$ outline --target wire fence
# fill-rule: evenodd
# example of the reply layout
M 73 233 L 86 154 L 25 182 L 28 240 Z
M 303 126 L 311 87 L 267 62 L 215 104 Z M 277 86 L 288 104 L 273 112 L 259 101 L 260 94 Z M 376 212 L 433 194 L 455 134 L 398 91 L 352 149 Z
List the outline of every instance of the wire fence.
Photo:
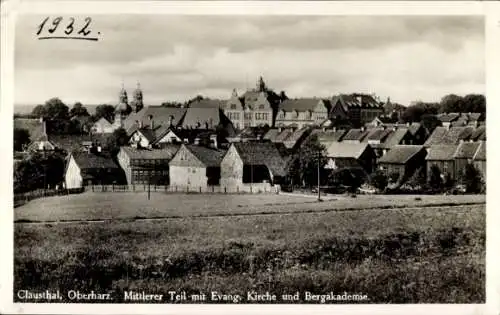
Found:
M 133 184 L 129 185 L 89 185 L 84 187 L 84 191 L 97 192 L 152 192 L 175 193 L 208 193 L 219 194 L 250 193 L 254 194 L 265 193 L 279 193 L 280 189 L 279 185 L 260 184 L 255 184 L 251 185 L 247 184 L 226 186 L 218 185 L 196 186 L 198 185 L 164 185 Z
M 66 195 L 78 193 L 82 193 L 84 190 L 83 186 L 82 188 L 66 189 L 39 189 L 22 193 L 14 194 L 14 207 L 20 206 L 32 200 L 45 197 L 58 196 Z

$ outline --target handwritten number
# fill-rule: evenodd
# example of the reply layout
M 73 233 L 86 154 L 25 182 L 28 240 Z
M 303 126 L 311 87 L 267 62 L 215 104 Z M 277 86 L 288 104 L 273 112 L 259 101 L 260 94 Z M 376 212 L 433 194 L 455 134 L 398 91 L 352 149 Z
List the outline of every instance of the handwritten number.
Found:
M 75 20 L 73 19 L 75 18 L 70 18 L 70 23 L 66 28 L 65 33 L 66 35 L 70 35 L 73 31 L 74 30 L 73 25 Z
M 36 35 L 40 35 L 40 33 L 41 33 L 46 22 L 48 21 L 49 17 L 46 17 L 41 24 L 40 24 L 37 32 Z
M 83 27 L 78 33 L 79 34 L 84 34 L 82 35 L 86 36 L 91 32 L 90 30 L 86 31 L 86 30 L 89 25 L 91 21 L 91 19 L 92 18 L 88 17 L 86 18 L 85 19 L 86 23 Z
M 48 32 L 52 34 L 57 28 L 59 25 L 62 19 L 62 17 L 58 17 L 56 18 L 55 18 L 53 22 L 52 21 L 53 27 L 49 29 L 48 28 Z

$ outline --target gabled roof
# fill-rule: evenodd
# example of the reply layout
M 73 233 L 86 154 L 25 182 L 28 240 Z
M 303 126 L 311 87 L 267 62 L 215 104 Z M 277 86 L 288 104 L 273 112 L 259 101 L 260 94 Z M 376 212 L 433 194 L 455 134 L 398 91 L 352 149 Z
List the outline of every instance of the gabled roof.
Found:
M 391 148 L 394 146 L 401 144 L 405 136 L 409 133 L 411 134 L 409 130 L 409 128 L 403 127 L 398 127 L 398 128 L 390 133 L 383 143 L 383 147 L 386 148 Z
M 460 117 L 460 114 L 458 113 L 443 113 L 436 116 L 441 122 L 452 122 L 456 120 Z
M 330 142 L 335 141 L 341 141 L 343 136 L 346 134 L 347 130 L 343 129 L 327 130 L 323 130 L 317 129 L 312 131 L 311 136 L 312 136 L 316 135 L 319 142 L 322 143 Z
M 314 109 L 318 104 L 321 100 L 322 99 L 310 98 L 302 98 L 298 99 L 288 99 L 284 101 L 280 104 L 280 110 L 287 111 L 293 111 L 295 110 L 300 112 L 302 111 L 306 111 L 308 110 L 313 111 Z
M 39 119 L 23 118 L 14 118 L 14 128 L 19 129 L 24 129 L 28 131 L 30 136 L 30 140 L 33 142 L 34 141 L 46 140 L 47 138 L 46 132 L 44 131 L 44 127 L 45 121 L 41 122 Z
M 186 128 L 191 127 L 196 128 L 211 129 L 215 129 L 222 121 L 223 112 L 218 108 L 188 108 L 182 123 L 182 127 Z
M 455 152 L 457 151 L 458 145 L 432 145 L 428 148 L 427 153 L 426 160 L 440 161 L 446 161 L 453 160 L 454 158 Z
M 200 100 L 196 100 L 192 102 L 189 104 L 189 108 L 218 108 L 222 107 L 225 102 L 221 100 L 209 99 L 202 99 Z
M 104 149 L 107 145 L 108 141 L 113 135 L 112 133 L 105 133 L 101 134 L 95 134 L 73 135 L 52 135 L 48 138 L 55 146 L 68 152 L 79 151 L 83 149 L 84 144 L 89 143 L 93 143 L 102 146 Z
M 227 150 L 216 149 L 198 145 L 184 145 L 191 153 L 207 167 L 219 167 L 222 160 Z
M 181 145 L 175 144 L 169 144 L 160 149 L 140 149 L 127 146 L 120 147 L 124 153 L 128 155 L 130 159 L 160 159 L 171 160 L 172 158 L 177 152 Z
M 328 157 L 341 158 L 353 158 L 358 159 L 370 146 L 366 143 L 354 143 L 338 142 L 334 141 L 326 146 L 327 154 Z
M 392 129 L 390 128 L 375 128 L 368 130 L 367 136 L 362 140 L 365 142 L 367 142 L 369 140 L 377 140 L 381 142 L 383 142 L 392 131 Z
M 458 145 L 457 151 L 455 153 L 454 157 L 457 158 L 473 159 L 474 156 L 477 151 L 478 147 L 479 149 L 480 142 L 463 142 Z
M 149 106 L 140 110 L 139 112 L 130 114 L 125 120 L 123 124 L 125 129 L 129 135 L 138 127 L 136 121 L 142 122 L 144 128 L 150 125 L 149 117 L 152 116 L 155 125 L 159 126 L 162 125 L 168 126 L 170 122 L 170 118 L 172 117 L 172 123 L 175 127 L 181 124 L 187 110 L 186 108 L 167 107 L 161 106 Z
M 414 122 L 410 124 L 409 128 L 409 132 L 413 135 L 415 135 L 420 129 L 421 128 L 423 127 L 421 123 L 415 122 Z
M 308 133 L 310 129 L 308 127 L 304 127 L 295 131 L 288 137 L 283 141 L 284 144 L 287 149 L 293 149 L 301 139 L 303 139 Z
M 106 118 L 102 117 L 93 124 L 95 125 L 101 125 L 103 127 L 111 127 L 112 125 Z
M 353 140 L 362 141 L 367 134 L 369 133 L 369 130 L 365 130 L 353 128 L 354 129 L 351 129 L 343 136 L 342 141 L 351 140 Z
M 437 126 L 426 141 L 424 145 L 427 146 L 429 146 L 437 144 L 441 144 L 443 140 L 442 140 L 445 136 L 447 134 L 448 130 L 446 127 L 443 127 Z
M 284 129 L 276 136 L 275 141 L 278 142 L 282 142 L 284 141 L 294 133 L 295 132 L 291 129 Z
M 237 151 L 244 164 L 249 165 L 265 165 L 274 175 L 281 176 L 286 176 L 285 161 L 275 144 L 271 143 L 233 143 L 233 145 Z
M 339 100 L 346 111 L 351 107 L 362 107 L 375 108 L 379 108 L 383 109 L 383 104 L 378 103 L 371 95 L 355 93 L 349 95 L 343 94 L 336 96 L 332 99 L 332 104 L 334 104 Z
M 486 142 L 481 140 L 480 145 L 474 157 L 474 160 L 486 161 Z
M 119 169 L 120 167 L 115 163 L 111 157 L 102 155 L 97 155 L 92 153 L 82 152 L 75 152 L 71 154 L 76 163 L 82 171 L 89 169 L 109 168 L 114 169 Z
M 279 129 L 275 128 L 271 128 L 273 129 L 269 129 L 268 131 L 263 137 L 264 140 L 268 140 L 272 142 L 275 142 L 277 137 L 280 133 Z
M 444 144 L 458 144 L 460 140 L 469 140 L 474 130 L 474 127 L 470 126 L 466 126 L 464 127 L 451 127 L 443 139 Z
M 405 164 L 413 157 L 418 154 L 422 151 L 425 150 L 423 146 L 415 145 L 398 145 L 395 146 L 379 159 L 378 163 L 399 164 Z

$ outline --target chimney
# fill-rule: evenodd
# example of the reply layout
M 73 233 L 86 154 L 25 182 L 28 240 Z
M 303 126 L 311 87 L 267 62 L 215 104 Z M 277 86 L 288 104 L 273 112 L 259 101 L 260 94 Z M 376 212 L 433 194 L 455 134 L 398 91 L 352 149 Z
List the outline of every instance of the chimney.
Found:
M 278 132 L 282 132 L 282 127 L 278 127 Z
M 154 130 L 154 120 L 151 120 L 150 127 L 151 125 L 151 130 Z
M 361 131 L 365 131 L 365 127 L 363 126 L 359 129 L 361 129 Z
M 169 126 L 173 126 L 173 124 L 174 116 L 172 115 L 170 115 L 169 120 Z
M 362 102 L 362 96 L 361 95 L 357 95 L 356 98 L 360 105 L 362 106 L 363 105 Z
M 398 130 L 397 129 L 397 126 L 393 126 L 392 129 L 394 131 Z
M 332 128 L 333 132 L 336 132 L 336 127 L 334 127 Z
M 151 129 L 154 129 L 154 126 L 153 115 L 148 115 L 149 121 L 150 121 L 150 125 Z

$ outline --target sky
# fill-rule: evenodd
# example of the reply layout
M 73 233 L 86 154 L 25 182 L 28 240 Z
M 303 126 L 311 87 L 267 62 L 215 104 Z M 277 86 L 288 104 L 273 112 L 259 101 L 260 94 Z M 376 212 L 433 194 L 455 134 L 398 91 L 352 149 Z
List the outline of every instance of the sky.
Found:
M 485 76 L 484 19 L 477 16 L 199 16 L 135 15 L 94 15 L 89 28 L 99 41 L 67 40 L 38 40 L 35 33 L 44 16 L 18 16 L 15 41 L 15 104 L 40 104 L 53 97 L 60 97 L 68 106 L 78 101 L 84 104 L 117 104 L 122 81 L 130 97 L 139 81 L 143 91 L 145 105 L 155 105 L 167 101 L 185 101 L 199 94 L 211 98 L 228 99 L 235 88 L 241 95 L 246 89 L 253 88 L 261 74 L 268 86 L 278 92 L 284 90 L 290 98 L 309 97 L 328 97 L 340 93 L 376 93 L 383 101 L 389 97 L 392 101 L 407 105 L 414 101 L 437 101 L 446 94 L 485 93 Z M 75 24 L 83 22 L 84 17 L 75 16 Z

